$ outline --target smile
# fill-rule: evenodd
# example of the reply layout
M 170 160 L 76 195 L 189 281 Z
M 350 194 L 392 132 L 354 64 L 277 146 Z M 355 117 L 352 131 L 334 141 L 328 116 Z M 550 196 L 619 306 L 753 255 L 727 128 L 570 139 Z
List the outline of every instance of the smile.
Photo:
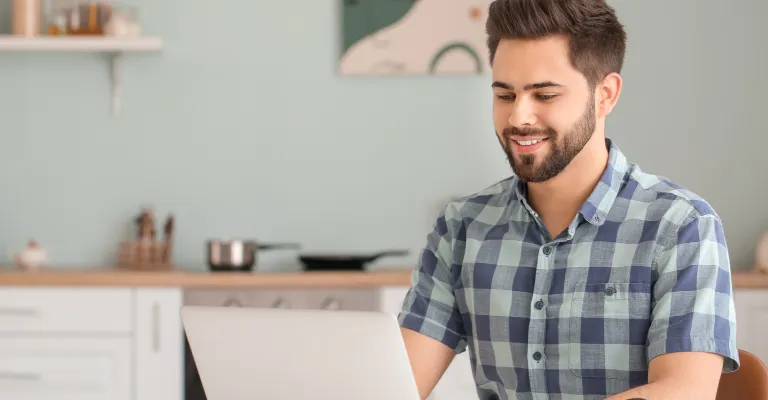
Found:
M 517 143 L 522 146 L 531 146 L 546 140 L 546 138 L 539 138 L 541 139 L 521 140 L 513 140 Z
M 514 144 L 514 148 L 515 152 L 520 153 L 531 153 L 539 149 L 549 138 L 533 138 L 531 139 L 520 140 L 518 139 L 511 139 Z

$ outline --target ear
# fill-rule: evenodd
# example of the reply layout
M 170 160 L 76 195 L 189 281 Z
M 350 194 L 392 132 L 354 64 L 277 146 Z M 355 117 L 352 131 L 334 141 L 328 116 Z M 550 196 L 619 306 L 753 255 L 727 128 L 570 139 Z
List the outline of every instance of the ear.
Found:
M 622 86 L 622 79 L 620 75 L 616 73 L 610 73 L 596 86 L 596 103 L 598 117 L 605 117 L 610 113 L 618 101 Z

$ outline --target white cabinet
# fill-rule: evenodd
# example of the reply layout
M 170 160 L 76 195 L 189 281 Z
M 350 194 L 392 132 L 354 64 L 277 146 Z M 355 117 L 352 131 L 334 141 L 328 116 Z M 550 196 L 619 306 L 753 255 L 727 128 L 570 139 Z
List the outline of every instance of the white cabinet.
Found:
M 135 400 L 154 400 L 158 399 L 181 400 L 183 396 L 183 371 L 184 337 L 180 317 L 180 309 L 182 305 L 182 290 L 178 288 L 135 288 L 135 328 L 133 337 L 135 390 Z
M 42 399 L 91 400 L 132 400 L 131 370 L 132 296 L 129 288 L 105 289 L 101 288 L 40 287 L 2 287 L 0 291 L 0 398 L 34 400 Z
M 183 332 L 179 316 L 182 294 L 181 288 L 79 287 L 0 287 L 0 399 L 47 400 L 183 400 Z
M 768 332 L 768 290 L 754 289 L 736 289 L 734 292 L 734 300 L 736 312 L 737 324 L 737 345 L 739 348 L 753 353 L 768 364 L 768 342 L 765 338 L 765 333 Z
M 183 289 L 177 287 L 0 287 L 0 399 L 49 400 L 184 400 L 184 337 L 179 312 L 183 302 Z M 377 309 L 396 315 L 400 310 L 408 287 L 394 286 L 372 290 L 321 291 L 303 290 L 250 290 L 236 293 L 229 291 L 212 291 L 189 296 L 188 303 L 212 303 L 225 305 L 235 299 L 235 305 L 272 307 L 286 305 L 299 308 Z M 736 289 L 737 347 L 750 351 L 768 363 L 768 342 L 762 336 L 768 330 L 768 290 Z M 464 352 L 456 357 L 431 394 L 430 400 L 463 400 L 477 398 L 468 352 Z
M 132 327 L 131 315 L 132 303 L 131 288 L 59 287 L 0 287 L 0 333 L 40 333 L 61 334 L 65 333 L 90 334 L 130 334 Z
M 130 341 L 129 337 L 100 338 L 72 336 L 68 337 L 18 337 L 0 337 L 0 399 L 47 400 L 132 400 L 130 374 L 131 360 Z
M 453 361 L 445 372 L 428 398 L 430 400 L 460 400 L 475 399 L 478 397 L 472 371 L 468 352 L 466 351 L 455 357 Z M 380 291 L 380 310 L 397 315 L 400 311 L 402 307 L 404 299 L 408 291 L 408 287 L 383 287 Z

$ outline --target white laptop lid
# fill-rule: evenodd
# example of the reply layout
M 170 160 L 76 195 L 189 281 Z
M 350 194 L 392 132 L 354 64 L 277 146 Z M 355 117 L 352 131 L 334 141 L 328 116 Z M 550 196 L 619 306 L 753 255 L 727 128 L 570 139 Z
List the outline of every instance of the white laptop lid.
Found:
M 394 315 L 378 312 L 184 306 L 181 315 L 188 341 L 208 400 L 281 400 L 285 399 L 372 400 L 418 400 L 419 396 L 397 321 Z

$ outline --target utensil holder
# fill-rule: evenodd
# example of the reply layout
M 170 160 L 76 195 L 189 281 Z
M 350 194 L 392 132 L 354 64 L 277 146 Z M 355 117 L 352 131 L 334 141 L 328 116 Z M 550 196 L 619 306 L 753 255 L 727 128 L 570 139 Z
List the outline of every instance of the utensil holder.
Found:
M 171 245 L 169 242 L 161 241 L 140 240 L 120 243 L 118 253 L 118 267 L 126 269 L 147 271 L 160 270 L 169 270 L 173 268 L 172 263 Z

